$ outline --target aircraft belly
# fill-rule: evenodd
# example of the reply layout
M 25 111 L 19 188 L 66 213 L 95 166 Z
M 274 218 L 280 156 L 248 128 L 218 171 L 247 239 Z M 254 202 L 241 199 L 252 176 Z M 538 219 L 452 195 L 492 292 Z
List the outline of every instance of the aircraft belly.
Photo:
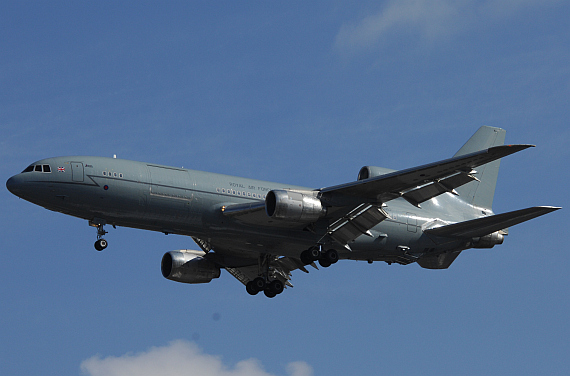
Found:
M 301 252 L 313 245 L 318 241 L 318 237 L 314 234 L 300 231 L 273 232 L 262 232 L 258 229 L 241 227 L 241 229 L 233 229 L 229 228 L 221 231 L 212 232 L 212 238 L 211 242 L 216 252 L 230 250 L 258 255 L 261 253 L 267 253 L 284 256 L 298 257 Z
M 353 252 L 343 252 L 340 257 L 344 258 L 360 260 L 387 261 L 392 260 L 403 257 L 412 262 L 427 249 L 431 249 L 435 247 L 434 242 L 422 232 L 420 222 L 416 220 L 409 222 L 409 213 L 403 216 L 399 216 L 392 213 L 392 218 L 385 220 L 371 230 L 372 237 L 364 235 L 360 236 L 349 245 Z

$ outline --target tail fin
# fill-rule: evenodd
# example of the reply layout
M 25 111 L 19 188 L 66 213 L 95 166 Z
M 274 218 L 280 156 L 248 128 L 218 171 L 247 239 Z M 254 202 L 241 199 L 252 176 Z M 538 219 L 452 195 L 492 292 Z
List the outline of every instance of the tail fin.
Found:
M 474 175 L 480 180 L 471 182 L 456 189 L 462 199 L 472 205 L 488 209 L 492 209 L 493 200 L 497 181 L 500 164 L 500 159 L 481 166 L 477 168 L 477 173 Z M 454 156 L 455 157 L 482 150 L 495 146 L 504 145 L 506 131 L 500 128 L 482 126 L 463 146 Z

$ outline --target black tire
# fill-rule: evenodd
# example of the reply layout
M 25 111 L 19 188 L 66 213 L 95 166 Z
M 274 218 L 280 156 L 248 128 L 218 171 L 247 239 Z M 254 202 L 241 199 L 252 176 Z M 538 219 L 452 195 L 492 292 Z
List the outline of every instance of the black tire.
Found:
M 260 277 L 256 277 L 252 282 L 253 282 L 253 285 L 258 292 L 264 290 L 266 286 L 266 283 L 264 279 Z
M 94 246 L 97 251 L 101 251 L 105 249 L 106 248 L 108 244 L 106 240 L 104 239 L 99 239 L 95 242 Z
M 257 290 L 253 281 L 249 281 L 246 285 L 246 291 L 251 295 L 255 295 L 259 293 L 259 290 Z
M 324 253 L 324 254 L 322 258 L 328 261 L 332 264 L 336 263 L 338 261 L 339 257 L 338 253 L 335 249 L 331 249 Z
M 270 298 L 274 298 L 277 294 L 272 291 L 268 288 L 264 290 L 264 293 L 266 297 Z
M 313 262 L 314 261 L 318 260 L 321 257 L 321 253 L 318 247 L 312 247 L 308 250 Z
M 324 258 L 319 259 L 318 261 L 320 265 L 320 266 L 325 267 L 325 268 L 330 266 L 331 264 L 331 262 Z
M 309 254 L 309 250 L 306 250 L 301 253 L 300 258 L 301 262 L 302 262 L 306 265 L 311 264 L 313 261 L 313 259 L 310 253 Z
M 269 291 L 275 293 L 276 295 L 282 293 L 284 289 L 284 285 L 280 280 L 276 279 L 269 283 L 268 287 Z

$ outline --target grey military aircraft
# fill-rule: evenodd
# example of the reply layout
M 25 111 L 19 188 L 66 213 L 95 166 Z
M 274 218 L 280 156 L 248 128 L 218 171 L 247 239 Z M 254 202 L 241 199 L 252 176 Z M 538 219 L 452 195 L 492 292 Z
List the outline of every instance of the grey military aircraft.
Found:
M 493 214 L 492 205 L 501 158 L 528 148 L 533 145 L 504 145 L 505 133 L 503 129 L 484 126 L 480 128 L 452 158 L 399 171 L 367 165 L 361 169 L 356 181 L 330 187 L 315 189 L 111 158 L 79 156 L 49 158 L 35 162 L 6 182 L 9 191 L 21 198 L 48 209 L 84 219 L 97 230 L 96 250 L 101 251 L 107 247 L 105 225 L 128 227 L 191 236 L 200 249 L 169 251 L 162 257 L 161 270 L 164 278 L 183 283 L 208 283 L 224 269 L 245 285 L 247 293 L 254 295 L 262 291 L 268 297 L 274 297 L 291 285 L 291 272 L 297 269 L 308 273 L 307 266 L 329 267 L 340 259 L 375 261 L 403 264 L 417 263 L 425 269 L 447 269 L 461 252 L 469 248 L 490 248 L 502 243 L 509 227 L 559 209 L 551 206 L 540 206 L 499 214 Z

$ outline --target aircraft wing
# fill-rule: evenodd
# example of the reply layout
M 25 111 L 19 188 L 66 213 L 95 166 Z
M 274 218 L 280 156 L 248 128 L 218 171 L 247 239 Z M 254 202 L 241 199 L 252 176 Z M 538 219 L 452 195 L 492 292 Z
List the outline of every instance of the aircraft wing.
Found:
M 340 206 L 364 203 L 383 203 L 396 198 L 402 197 L 415 204 L 427 200 L 447 191 L 452 192 L 457 187 L 477 179 L 474 175 L 477 171 L 471 171 L 477 167 L 533 146 L 535 145 L 501 145 L 472 153 L 404 170 L 397 171 L 363 180 L 320 189 L 323 200 L 334 206 Z
M 481 237 L 492 233 L 529 220 L 534 218 L 560 209 L 559 207 L 543 206 L 538 206 L 519 210 L 466 221 L 425 230 L 425 234 L 443 237 L 455 237 L 466 238 Z

